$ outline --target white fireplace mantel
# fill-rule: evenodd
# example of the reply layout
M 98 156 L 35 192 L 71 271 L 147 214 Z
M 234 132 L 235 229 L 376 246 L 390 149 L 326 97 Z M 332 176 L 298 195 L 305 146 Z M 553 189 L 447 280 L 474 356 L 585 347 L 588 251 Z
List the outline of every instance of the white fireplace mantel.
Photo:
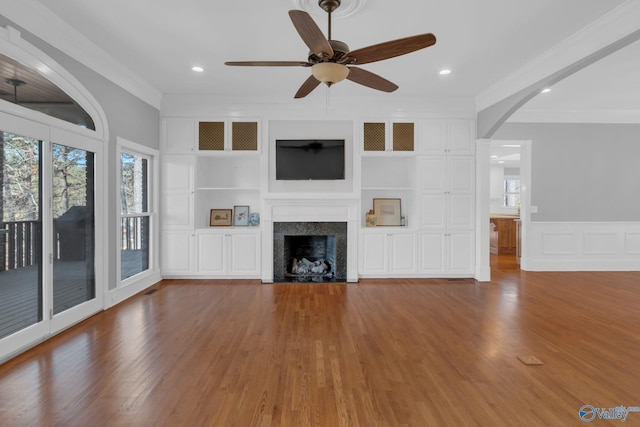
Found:
M 337 197 L 320 197 L 319 193 L 312 196 L 301 196 L 297 198 L 277 198 L 273 197 L 264 199 L 264 207 L 261 220 L 262 242 L 262 283 L 273 283 L 274 267 L 273 222 L 347 222 L 347 282 L 358 282 L 357 257 L 357 246 L 359 219 L 358 210 L 359 200 L 355 198 Z

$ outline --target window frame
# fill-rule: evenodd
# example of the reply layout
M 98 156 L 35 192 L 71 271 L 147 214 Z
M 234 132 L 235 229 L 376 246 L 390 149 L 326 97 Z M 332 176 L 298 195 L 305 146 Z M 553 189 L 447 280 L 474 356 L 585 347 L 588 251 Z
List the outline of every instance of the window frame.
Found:
M 519 208 L 520 204 L 518 202 L 521 198 L 521 190 L 516 192 L 512 191 L 508 191 L 508 181 L 518 181 L 521 186 L 521 180 L 520 176 L 509 175 L 505 175 L 503 179 L 503 194 L 502 198 L 503 202 L 503 206 L 501 207 L 513 209 Z M 513 207 L 507 204 L 509 194 L 510 195 L 518 195 L 518 200 Z
M 119 195 L 122 188 L 122 153 L 141 157 L 147 160 L 147 207 L 146 212 L 127 214 L 122 214 L 122 201 L 120 197 L 116 198 L 117 221 L 116 226 L 120 231 L 122 221 L 128 218 L 135 218 L 146 217 L 149 221 L 149 264 L 147 269 L 126 278 L 122 279 L 122 238 L 119 232 L 116 247 L 117 251 L 116 258 L 116 288 L 128 287 L 157 273 L 158 269 L 158 220 L 158 200 L 159 184 L 156 169 L 158 165 L 159 151 L 125 139 L 117 136 L 116 162 L 117 166 L 117 190 Z

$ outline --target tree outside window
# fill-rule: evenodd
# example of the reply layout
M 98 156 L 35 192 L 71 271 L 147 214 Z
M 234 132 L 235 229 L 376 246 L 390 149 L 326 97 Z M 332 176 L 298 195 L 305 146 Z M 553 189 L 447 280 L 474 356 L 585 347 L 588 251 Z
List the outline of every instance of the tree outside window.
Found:
M 520 178 L 512 178 L 506 177 L 504 180 L 504 184 L 503 207 L 520 207 Z

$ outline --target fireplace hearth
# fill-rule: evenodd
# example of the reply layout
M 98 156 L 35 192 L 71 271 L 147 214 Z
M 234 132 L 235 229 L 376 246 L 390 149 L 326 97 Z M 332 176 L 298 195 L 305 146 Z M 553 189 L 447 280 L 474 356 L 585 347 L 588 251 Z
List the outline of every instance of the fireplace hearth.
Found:
M 323 282 L 346 281 L 347 263 L 347 222 L 274 222 L 274 282 Z

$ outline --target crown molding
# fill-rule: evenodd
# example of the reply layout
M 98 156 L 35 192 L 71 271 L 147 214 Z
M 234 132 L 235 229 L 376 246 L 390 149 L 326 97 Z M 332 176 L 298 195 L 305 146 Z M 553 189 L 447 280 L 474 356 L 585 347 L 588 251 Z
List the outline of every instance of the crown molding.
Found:
M 640 37 L 638 22 L 640 22 L 640 2 L 633 0 L 629 0 L 556 45 L 546 52 L 530 61 L 508 76 L 480 93 L 476 98 L 476 105 L 477 111 L 481 111 L 536 83 L 600 50 L 612 45 L 616 42 L 636 32 L 639 39 Z
M 551 110 L 518 110 L 505 122 L 510 123 L 588 123 L 611 124 L 640 124 L 640 110 L 587 110 L 577 111 L 559 110 L 555 111 Z
M 4 16 L 27 31 L 50 44 L 56 48 L 155 108 L 160 109 L 162 97 L 162 93 L 133 71 L 110 55 L 37 1 L 33 0 L 3 0 L 0 4 L 0 14 Z

